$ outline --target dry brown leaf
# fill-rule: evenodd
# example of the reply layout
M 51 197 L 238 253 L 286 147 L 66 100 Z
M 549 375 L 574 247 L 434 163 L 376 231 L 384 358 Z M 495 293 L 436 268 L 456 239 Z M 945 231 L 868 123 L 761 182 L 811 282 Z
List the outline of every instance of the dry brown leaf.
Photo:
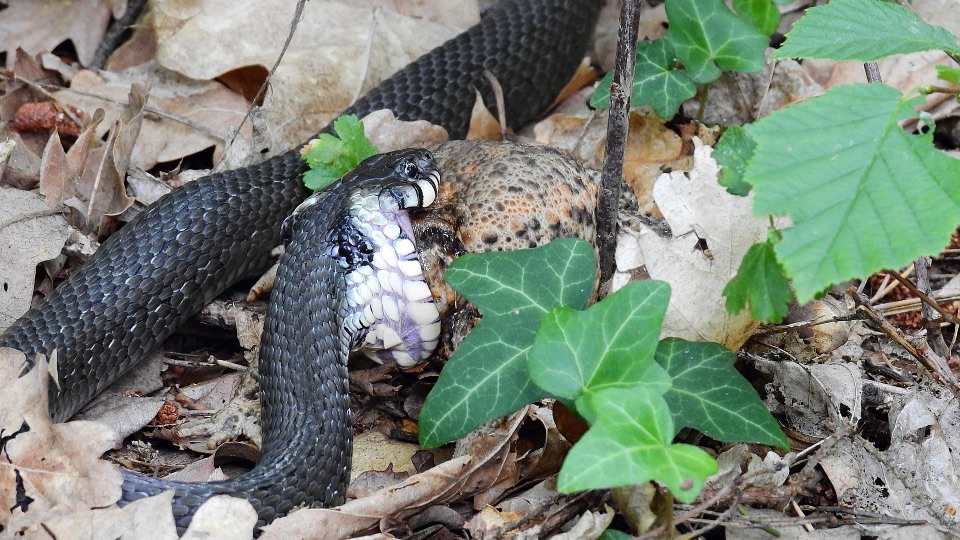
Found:
M 54 93 L 57 99 L 88 112 L 101 108 L 106 114 L 103 124 L 96 129 L 97 136 L 101 138 L 121 115 L 127 104 L 131 85 L 138 81 L 150 84 L 150 100 L 146 110 L 149 114 L 143 119 L 140 135 L 130 158 L 130 166 L 149 169 L 159 162 L 174 161 L 214 146 L 214 160 L 219 161 L 224 155 L 224 145 L 241 121 L 249 104 L 241 97 L 218 82 L 191 81 L 151 62 L 118 74 L 82 70 L 72 79 L 70 88 Z M 225 162 L 229 169 L 243 164 L 249 153 L 241 148 Z M 240 131 L 242 137 L 250 137 L 250 129 L 248 125 Z
M 458 28 L 401 16 L 388 10 L 362 8 L 336 2 L 309 2 L 290 45 L 271 82 L 271 88 L 264 102 L 264 116 L 268 128 L 279 135 L 267 137 L 285 149 L 298 145 L 381 80 L 459 32 Z M 163 0 L 154 4 L 152 19 L 158 34 L 157 60 L 165 67 L 194 79 L 207 80 L 246 66 L 273 67 L 288 32 L 295 8 L 286 0 L 249 0 L 243 1 L 207 0 L 186 5 L 178 0 Z
M 100 110 L 94 115 L 94 120 L 84 131 L 68 152 L 64 153 L 59 137 L 56 133 L 51 137 L 41 161 L 40 190 L 52 205 L 63 203 L 77 211 L 71 214 L 71 221 L 73 225 L 87 232 L 96 230 L 105 216 L 117 216 L 133 204 L 134 199 L 127 196 L 124 182 L 133 150 L 140 132 L 148 90 L 140 84 L 133 84 L 129 92 L 128 105 L 120 113 L 111 130 L 106 144 L 94 147 L 95 133 L 104 116 Z
M 510 451 L 518 429 L 527 414 L 526 408 L 506 419 L 489 423 L 472 435 L 458 442 L 460 456 L 361 499 L 351 501 L 336 509 L 310 509 L 298 511 L 267 526 L 263 538 L 289 538 L 302 536 L 306 530 L 312 531 L 310 536 L 317 539 L 339 539 L 370 530 L 385 517 L 402 518 L 413 515 L 428 507 L 463 499 L 473 494 L 481 493 L 511 475 L 513 467 L 508 461 L 516 456 Z
M 370 530 L 385 516 L 398 514 L 407 510 L 415 510 L 436 502 L 436 494 L 463 484 L 464 478 L 475 466 L 473 457 L 463 456 L 446 462 L 368 497 L 352 501 L 336 509 L 308 509 L 297 511 L 264 527 L 263 540 L 310 537 L 316 540 L 336 540 Z
M 151 421 L 164 403 L 164 398 L 159 396 L 140 397 L 162 388 L 161 373 L 167 366 L 161 353 L 155 352 L 139 362 L 136 367 L 123 375 L 89 402 L 73 419 L 78 420 L 92 420 L 108 426 L 118 433 L 117 446 L 126 437 L 138 431 Z
M 81 421 L 53 425 L 50 419 L 47 406 L 47 390 L 49 379 L 46 361 L 41 357 L 32 370 L 22 377 L 17 377 L 26 363 L 25 355 L 11 349 L 0 349 L 0 373 L 5 381 L 0 398 L 0 428 L 5 435 L 3 458 L 0 462 L 0 497 L 4 501 L 0 513 L 0 522 L 8 524 L 7 531 L 14 532 L 59 515 L 109 506 L 119 499 L 122 476 L 116 467 L 99 459 L 101 454 L 112 447 L 116 435 L 110 429 L 98 423 Z
M 69 2 L 58 0 L 22 0 L 11 2 L 7 9 L 0 11 L 0 45 L 0 50 L 7 52 L 8 68 L 14 56 L 10 47 L 16 46 L 25 50 L 31 54 L 49 52 L 60 43 L 68 39 L 72 42 L 82 64 L 88 65 L 104 35 L 110 20 L 112 4 L 111 0 L 76 0 Z M 118 6 L 113 15 L 120 15 L 123 11 L 123 6 Z
M 822 94 L 824 90 L 798 61 L 788 59 L 775 62 L 767 62 L 762 71 L 754 73 L 747 73 L 736 71 L 724 71 L 719 79 L 711 84 L 702 120 L 707 125 L 739 125 L 754 121 L 793 103 Z M 682 112 L 690 118 L 700 118 L 698 111 L 701 105 L 698 99 L 694 98 L 683 103 Z M 767 49 L 768 56 L 773 50 Z
M 415 453 L 422 449 L 419 445 L 404 442 L 391 439 L 376 431 L 367 431 L 355 436 L 354 443 L 353 465 L 351 472 L 351 482 L 355 480 L 363 473 L 373 471 L 384 471 L 390 466 L 395 473 L 403 473 L 412 474 L 417 471 L 411 459 Z
M 6 328 L 29 309 L 33 294 L 37 264 L 57 257 L 69 234 L 65 219 L 57 213 L 53 213 L 39 194 L 6 188 L 0 188 L 0 277 L 0 331 Z

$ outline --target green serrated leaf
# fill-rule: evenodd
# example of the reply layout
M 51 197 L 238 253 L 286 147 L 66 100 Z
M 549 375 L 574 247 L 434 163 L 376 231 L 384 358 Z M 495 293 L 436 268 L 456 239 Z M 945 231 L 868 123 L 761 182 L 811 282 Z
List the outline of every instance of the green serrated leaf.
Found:
M 742 179 L 746 164 L 754 152 L 755 144 L 753 140 L 749 138 L 742 126 L 730 126 L 724 132 L 717 143 L 712 155 L 717 162 L 722 168 L 718 183 L 726 188 L 731 195 L 746 196 L 752 187 Z
M 310 169 L 304 175 L 304 184 L 312 190 L 322 189 L 354 168 L 363 160 L 378 153 L 378 149 L 365 137 L 363 125 L 356 115 L 345 115 L 336 119 L 333 124 L 334 130 L 340 138 L 324 133 L 309 142 L 302 153 L 302 159 L 306 161 Z
M 670 25 L 665 38 L 671 43 L 681 62 L 685 65 L 692 80 L 697 83 L 708 83 L 717 79 L 723 69 L 753 72 L 761 70 L 764 65 L 764 53 L 768 43 L 768 37 L 729 10 L 722 0 L 667 0 L 665 6 Z
M 529 355 L 538 327 L 549 312 L 557 306 L 582 309 L 593 293 L 596 269 L 594 247 L 580 239 L 559 239 L 539 248 L 519 251 L 464 255 L 455 261 L 446 272 L 446 280 L 456 290 L 481 310 L 484 318 L 461 344 L 445 366 L 434 388 L 426 399 L 420 418 L 420 439 L 424 447 L 435 447 L 462 436 L 485 421 L 514 411 L 547 394 L 530 380 L 528 369 Z
M 795 23 L 784 44 L 771 58 L 777 59 L 788 58 L 813 58 L 839 60 L 874 61 L 895 54 L 902 54 L 931 50 L 943 50 L 956 53 L 960 51 L 957 45 L 957 37 L 943 28 L 929 25 L 919 20 L 915 13 L 904 7 L 892 2 L 879 2 L 875 0 L 832 0 L 828 4 L 808 9 L 802 18 Z
M 585 392 L 596 392 L 609 387 L 633 386 L 642 382 L 663 385 L 662 393 L 670 384 L 670 379 L 653 360 L 670 295 L 670 286 L 664 282 L 649 280 L 631 283 L 583 312 L 558 307 L 547 315 L 538 331 L 530 355 L 530 376 L 537 385 L 557 397 L 572 401 Z
M 789 442 L 779 425 L 766 408 L 754 389 L 744 377 L 734 368 L 735 355 L 719 344 L 707 342 L 691 342 L 676 338 L 666 338 L 661 341 L 656 353 L 656 361 L 673 377 L 673 385 L 663 397 L 668 404 L 678 431 L 684 427 L 691 427 L 715 439 L 725 442 L 737 441 L 763 443 L 788 449 Z
M 940 65 L 936 65 L 935 68 L 939 79 L 955 84 L 960 84 L 960 69 Z
M 677 58 L 671 46 L 664 38 L 651 41 L 638 42 L 631 102 L 631 106 L 649 105 L 660 118 L 668 119 L 674 116 L 683 102 L 696 94 L 696 88 L 689 76 L 677 66 Z M 595 108 L 609 107 L 609 91 L 613 78 L 613 72 L 608 72 L 591 98 L 590 105 Z
M 717 471 L 716 462 L 704 451 L 694 446 L 670 443 L 675 432 L 670 412 L 662 396 L 648 385 L 631 388 L 609 388 L 596 393 L 584 395 L 581 400 L 589 402 L 581 405 L 598 413 L 596 422 L 570 451 L 559 473 L 557 490 L 564 492 L 639 484 L 654 479 L 667 487 L 678 500 L 689 503 L 697 496 L 706 478 Z
M 777 259 L 772 242 L 768 241 L 752 245 L 742 260 L 736 276 L 724 287 L 723 294 L 726 298 L 726 310 L 732 314 L 740 313 L 749 303 L 751 318 L 768 323 L 778 323 L 787 315 L 789 303 L 793 300 L 793 293 L 782 266 Z
M 769 36 L 778 28 L 781 18 L 780 13 L 775 4 L 770 0 L 733 0 L 732 5 L 735 12 L 749 21 L 765 35 Z
M 837 86 L 823 95 L 776 112 L 745 128 L 757 146 L 743 179 L 755 187 L 754 213 L 791 216 L 794 226 L 785 230 L 775 249 L 777 257 L 791 278 L 799 301 L 803 304 L 827 286 L 855 277 L 863 277 L 884 268 L 904 266 L 918 256 L 938 253 L 947 243 L 960 218 L 960 163 L 932 147 L 932 134 L 914 135 L 905 133 L 897 122 L 912 117 L 922 98 L 906 99 L 896 90 L 883 84 Z

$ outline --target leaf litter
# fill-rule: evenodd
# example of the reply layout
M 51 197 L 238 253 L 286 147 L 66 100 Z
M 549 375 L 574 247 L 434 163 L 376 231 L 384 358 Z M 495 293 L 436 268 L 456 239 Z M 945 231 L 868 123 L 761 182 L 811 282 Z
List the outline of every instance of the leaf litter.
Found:
M 437 43 L 397 44 L 397 35 L 376 35 L 382 27 L 405 28 L 404 34 L 451 36 L 458 31 L 441 23 L 409 27 L 391 12 L 365 10 L 346 12 L 345 19 L 361 21 L 359 27 L 344 27 L 343 33 L 361 36 L 354 44 L 306 40 L 287 52 L 287 61 L 299 56 L 290 52 L 323 51 L 310 67 L 282 64 L 278 72 L 292 75 L 288 87 L 275 80 L 265 100 L 260 139 L 245 127 L 234 155 L 226 149 L 247 107 L 247 102 L 231 89 L 239 86 L 209 80 L 254 64 L 269 68 L 278 54 L 278 41 L 247 57 L 236 41 L 238 27 L 215 40 L 223 54 L 211 54 L 202 62 L 184 51 L 196 50 L 196 39 L 210 33 L 209 25 L 198 24 L 210 3 L 185 11 L 175 3 L 158 2 L 152 24 L 171 23 L 151 29 L 169 33 L 155 57 L 150 51 L 150 37 L 141 37 L 141 50 L 113 60 L 128 62 L 118 73 L 59 68 L 49 54 L 37 63 L 32 55 L 49 52 L 55 37 L 81 40 L 73 43 L 83 60 L 101 35 L 87 30 L 82 36 L 69 26 L 45 29 L 47 45 L 33 45 L 21 37 L 1 42 L 24 46 L 30 54 L 7 51 L 8 64 L 13 57 L 23 67 L 33 60 L 35 80 L 52 80 L 51 72 L 72 73 L 71 89 L 54 92 L 59 109 L 76 107 L 87 115 L 87 132 L 78 138 L 96 145 L 106 140 L 114 141 L 112 150 L 81 160 L 75 141 L 9 132 L 21 161 L 10 160 L 1 171 L 2 181 L 15 184 L 33 176 L 65 200 L 83 198 L 66 194 L 67 179 L 84 177 L 89 169 L 74 166 L 79 161 L 98 163 L 97 170 L 109 170 L 109 193 L 101 203 L 126 204 L 122 181 L 129 167 L 153 168 L 158 162 L 173 162 L 212 146 L 215 162 L 225 157 L 229 168 L 243 162 L 244 154 L 285 149 L 298 143 L 359 94 L 409 58 L 381 59 L 373 52 L 382 42 L 415 56 Z M 916 371 L 905 354 L 864 323 L 834 323 L 842 338 L 825 337 L 829 345 L 811 346 L 811 336 L 795 334 L 764 338 L 740 356 L 768 378 L 764 388 L 768 406 L 786 418 L 794 448 L 822 469 L 838 504 L 880 515 L 908 517 L 948 526 L 959 500 L 955 482 L 942 482 L 957 475 L 950 451 L 960 447 L 956 438 L 956 404 L 935 387 L 899 383 L 877 376 L 865 359 L 869 354 L 882 359 L 886 369 L 911 374 Z M 635 171 L 630 177 L 633 196 L 642 210 L 664 218 L 672 234 L 664 239 L 657 223 L 647 227 L 644 220 L 628 219 L 620 243 L 621 281 L 637 275 L 682 275 L 674 287 L 674 301 L 695 307 L 670 306 L 677 311 L 677 334 L 721 341 L 735 348 L 753 331 L 755 323 L 726 316 L 715 288 L 723 286 L 750 236 L 766 229 L 758 223 L 753 234 L 741 228 L 750 212 L 731 204 L 706 204 L 696 198 L 714 179 L 708 155 L 712 136 L 696 124 L 668 125 L 641 111 L 632 119 Z M 392 474 L 381 479 L 385 484 L 412 473 L 398 484 L 371 493 L 339 510 L 303 510 L 271 526 L 266 534 L 284 537 L 318 516 L 328 524 L 331 538 L 370 530 L 387 517 L 416 520 L 414 509 L 446 525 L 442 512 L 426 512 L 465 499 L 460 489 L 473 494 L 472 507 L 483 510 L 461 525 L 478 537 L 494 537 L 530 513 L 541 512 L 558 501 L 550 476 L 508 499 L 502 497 L 520 482 L 528 482 L 540 459 L 553 463 L 543 469 L 556 471 L 555 454 L 547 449 L 568 444 L 553 423 L 553 412 L 547 408 L 535 413 L 528 411 L 531 418 L 545 421 L 543 438 L 526 435 L 531 421 L 521 422 L 516 417 L 481 437 L 473 450 L 418 474 L 421 467 L 443 457 L 425 457 L 400 444 Z M 162 497 L 137 502 L 122 510 L 106 509 L 96 518 L 86 517 L 82 507 L 78 513 L 61 513 L 61 505 L 17 523 L 40 523 L 63 539 L 82 526 L 106 535 L 144 531 L 160 537 L 173 533 L 168 504 Z M 781 62 L 773 76 L 790 72 L 782 94 L 774 94 L 777 84 L 765 89 L 761 75 L 747 83 L 734 82 L 734 89 L 750 88 L 756 97 L 737 101 L 737 91 L 731 92 L 732 101 L 708 104 L 708 113 L 718 122 L 762 116 L 766 109 L 756 109 L 758 101 L 772 109 L 820 92 L 820 83 L 828 88 L 844 77 L 843 68 L 854 77 L 862 67 L 824 66 L 818 74 L 801 73 Z M 526 135 L 567 148 L 596 170 L 602 158 L 605 114 L 584 111 L 582 95 L 560 106 L 561 114 L 550 117 Z M 223 537 L 241 537 L 249 531 L 251 515 L 245 502 L 227 499 L 213 501 L 199 513 L 188 536 L 209 533 Z M 800 493 L 787 478 L 768 472 L 777 468 L 769 454 L 739 447 L 720 456 L 729 463 L 728 476 L 718 476 L 709 489 L 721 490 L 731 485 L 738 474 L 766 470 L 770 480 L 753 483 Z M 918 84 L 915 74 L 930 72 L 923 67 L 942 59 L 909 56 L 880 63 L 884 79 L 903 91 Z M 133 80 L 150 81 L 150 96 L 141 112 L 139 136 L 114 129 L 116 121 L 124 118 L 127 126 L 138 114 L 124 113 Z M 305 103 L 300 101 L 320 87 L 332 86 L 319 77 L 342 63 L 344 55 L 360 61 L 342 70 L 350 76 L 336 75 L 338 91 L 328 101 Z M 111 423 L 125 433 L 148 421 L 149 412 L 125 413 Z M 36 262 L 18 262 L 8 275 L 19 272 L 29 301 Z M 282 42 L 290 18 L 282 13 L 289 3 L 268 11 L 278 15 L 276 32 L 259 32 Z M 609 522 L 601 519 L 591 533 L 589 524 L 600 515 L 583 513 L 581 538 L 594 538 Z M 956 116 L 956 102 L 926 103 L 936 119 Z M 853 297 L 839 292 L 833 313 L 848 314 L 854 307 Z M 784 515 L 753 507 L 749 513 L 757 521 L 773 523 Z M 106 450 L 105 434 L 94 438 L 83 423 L 71 437 L 87 442 L 96 438 Z M 18 93 L 20 103 L 45 102 L 28 86 Z M 117 213 L 118 206 L 106 206 L 104 211 L 90 212 L 89 221 L 100 223 L 104 214 Z M 0 99 L 4 120 L 12 119 L 10 93 Z M 82 2 L 85 10 L 109 10 L 108 2 Z M 328 28 L 312 32 L 301 27 L 297 36 L 329 36 Z M 209 511 L 222 503 L 230 510 L 228 520 Z M 232 348 L 250 359 L 255 349 L 249 344 Z M 372 424 L 395 425 L 372 414 L 362 420 Z M 853 534 L 855 525 L 842 525 L 831 534 Z M 150 392 L 160 382 L 140 383 L 132 388 Z M 747 522 L 733 520 L 727 534 L 748 534 L 735 526 Z M 861 434 L 849 435 L 849 426 L 856 421 L 865 427 Z M 152 398 L 124 398 L 122 393 L 110 398 L 122 402 L 146 401 Z M 85 494 L 102 496 L 113 488 L 93 488 Z M 97 108 L 105 109 L 102 122 L 90 122 Z M 365 435 L 357 438 L 364 446 L 367 438 L 382 444 L 382 438 Z M 104 506 L 110 503 L 77 501 L 78 506 Z M 935 1 L 913 2 L 919 12 Z M 792 362 L 770 354 L 770 350 L 781 350 Z M 12 208 L 5 189 L 1 209 Z M 722 78 L 712 99 L 722 98 Z M 17 27 L 32 22 L 33 18 L 17 18 Z M 860 530 L 883 531 L 883 527 L 859 526 Z M 130 156 L 117 155 L 116 145 L 124 152 L 133 147 Z M 799 320 L 828 316 L 804 313 Z M 461 28 L 470 22 L 469 16 L 455 24 Z M 436 375 L 429 371 L 417 375 L 428 379 Z M 829 437 L 834 432 L 847 433 L 838 439 Z M 45 428 L 56 430 L 74 422 Z M 242 323 L 237 332 L 250 333 Z M 44 249 L 52 256 L 59 248 Z M 804 61 L 803 70 L 815 63 Z M 30 151 L 37 157 L 31 166 Z M 64 229 L 62 223 L 48 230 Z M 158 365 L 169 362 L 158 357 Z

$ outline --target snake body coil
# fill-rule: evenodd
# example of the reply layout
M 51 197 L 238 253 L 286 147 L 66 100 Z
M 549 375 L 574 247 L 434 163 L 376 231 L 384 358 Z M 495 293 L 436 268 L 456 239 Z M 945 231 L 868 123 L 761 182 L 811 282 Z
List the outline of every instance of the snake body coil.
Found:
M 55 421 L 65 421 L 90 399 L 159 345 L 181 325 L 231 284 L 268 266 L 267 252 L 280 241 L 280 223 L 309 195 L 299 179 L 306 168 L 295 149 L 254 166 L 215 174 L 184 186 L 161 199 L 103 244 L 94 257 L 43 301 L 0 335 L 0 346 L 17 348 L 28 354 L 58 352 L 59 390 L 50 392 L 50 411 Z M 172 483 L 125 473 L 123 500 L 129 501 L 175 487 L 174 513 L 181 530 L 204 500 L 220 492 L 248 498 L 257 508 L 262 525 L 302 504 L 336 505 L 343 502 L 352 441 L 345 371 L 342 360 L 354 344 L 341 331 L 348 314 L 339 312 L 347 297 L 341 278 L 344 270 L 333 257 L 313 257 L 327 247 L 309 246 L 309 238 L 336 236 L 334 221 L 320 221 L 293 231 L 312 229 L 312 234 L 293 232 L 284 266 L 294 270 L 282 270 L 262 342 L 261 391 L 264 436 L 261 461 L 252 472 L 227 482 L 200 484 Z M 453 139 L 465 136 L 477 89 L 489 105 L 496 102 L 483 70 L 491 72 L 502 86 L 508 123 L 521 126 L 545 108 L 574 71 L 586 48 L 603 0 L 517 0 L 486 16 L 478 25 L 417 60 L 372 90 L 345 112 L 361 115 L 387 107 L 403 120 L 423 119 L 444 126 Z M 351 192 L 341 183 L 303 214 L 338 212 L 336 202 Z M 306 309 L 320 310 L 321 324 L 311 325 Z M 297 297 L 315 298 L 300 306 L 290 300 Z M 417 161 L 409 155 L 392 157 Z

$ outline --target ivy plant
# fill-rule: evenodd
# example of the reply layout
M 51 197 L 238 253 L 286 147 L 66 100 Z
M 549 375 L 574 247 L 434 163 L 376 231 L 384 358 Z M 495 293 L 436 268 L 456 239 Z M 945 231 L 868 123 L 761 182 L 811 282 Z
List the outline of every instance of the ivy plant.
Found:
M 699 492 L 705 479 L 718 470 L 715 461 L 700 448 L 671 442 L 681 428 L 692 427 L 722 441 L 744 440 L 786 447 L 788 441 L 751 386 L 733 367 L 734 355 L 720 345 L 658 338 L 671 291 L 666 283 L 655 281 L 634 282 L 587 309 L 597 271 L 593 247 L 580 239 L 560 239 L 536 249 L 463 255 L 447 269 L 447 282 L 482 311 L 483 319 L 454 353 L 426 401 L 420 417 L 421 444 L 432 448 L 458 438 L 483 423 L 543 397 L 557 398 L 581 415 L 592 427 L 569 453 L 558 477 L 558 489 L 568 491 L 636 484 L 654 479 L 668 488 L 680 501 L 691 502 Z

